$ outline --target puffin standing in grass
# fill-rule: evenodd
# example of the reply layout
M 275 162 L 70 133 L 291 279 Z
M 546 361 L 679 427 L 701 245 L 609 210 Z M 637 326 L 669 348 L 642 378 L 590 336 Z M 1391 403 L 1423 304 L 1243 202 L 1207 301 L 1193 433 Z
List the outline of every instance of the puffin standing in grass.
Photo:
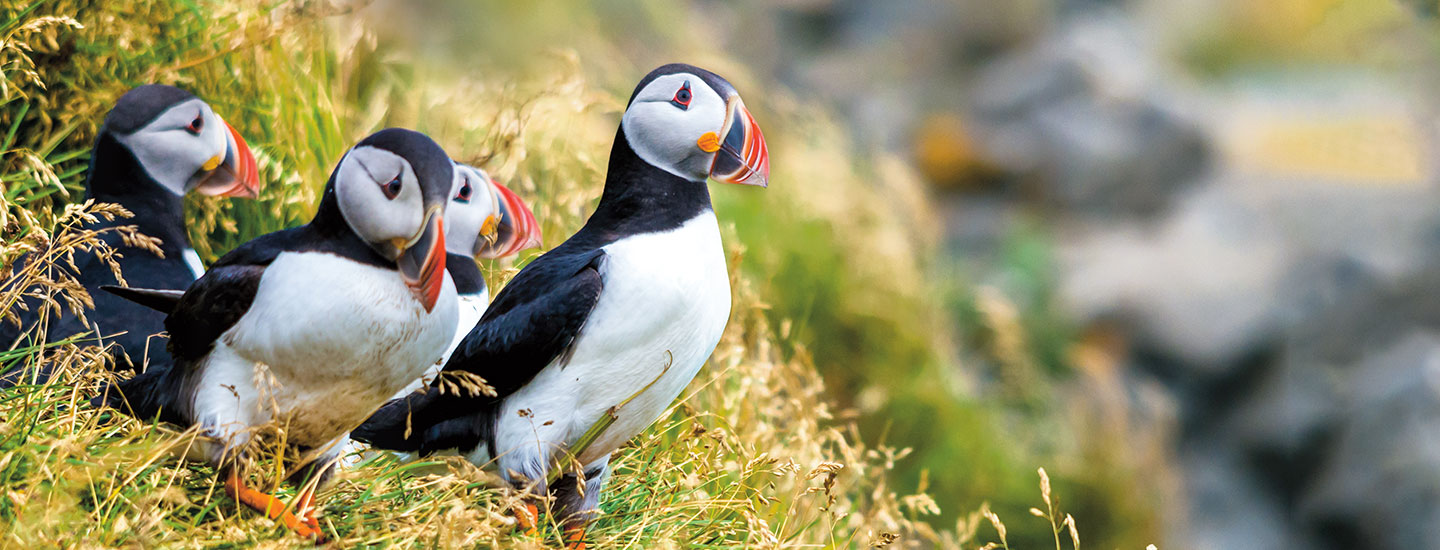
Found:
M 84 229 L 99 231 L 132 224 L 144 235 L 159 239 L 158 252 L 126 242 L 118 232 L 108 230 L 99 237 L 120 255 L 115 258 L 127 282 L 142 287 L 184 289 L 205 271 L 195 251 L 189 247 L 182 203 L 183 196 L 191 191 L 213 196 L 256 198 L 259 186 L 256 162 L 244 139 L 203 101 L 183 89 L 153 83 L 138 87 L 124 94 L 106 116 L 92 150 L 86 184 L 86 199 L 122 205 L 135 216 L 87 224 Z M 86 314 L 86 321 L 73 314 L 57 314 L 40 328 L 40 302 L 33 298 L 26 300 L 25 309 L 14 309 L 17 318 L 0 323 L 0 349 L 29 345 L 19 341 L 22 335 L 41 336 L 50 342 L 88 331 L 105 343 L 113 343 L 116 366 L 123 368 L 140 367 L 147 358 L 156 365 L 170 361 L 162 341 L 151 337 L 163 330 L 164 314 L 99 291 L 100 286 L 118 283 L 109 265 L 95 254 L 76 254 L 73 275 L 94 300 L 94 311 Z M 51 373 L 16 372 L 0 379 L 0 387 L 31 381 L 45 382 Z M 32 254 L 15 262 L 16 270 L 26 269 Z M 57 269 L 70 269 L 61 262 Z
M 170 369 L 153 369 L 117 384 L 102 398 L 143 418 L 157 417 L 184 426 L 198 425 L 208 437 L 207 458 L 219 468 L 228 494 L 305 536 L 320 536 L 312 504 L 314 490 L 328 475 L 349 431 L 438 360 L 453 337 L 457 319 L 456 288 L 446 273 L 444 213 L 453 181 L 453 167 L 447 154 L 427 136 L 410 130 L 386 129 L 369 136 L 345 154 L 331 176 L 314 219 L 306 225 L 262 236 L 229 252 L 183 293 L 107 288 L 130 299 L 169 311 L 166 321 L 174 363 Z M 261 429 L 283 428 L 284 442 L 300 452 L 293 475 L 305 474 L 313 481 L 302 487 L 294 514 L 273 496 L 245 486 L 241 470 L 248 441 Z
M 427 367 L 426 372 L 392 397 L 398 399 L 423 388 L 436 379 L 441 369 L 463 337 L 473 329 L 490 303 L 489 290 L 474 258 L 493 259 L 507 257 L 540 245 L 541 239 L 540 229 L 530 208 L 514 193 L 494 180 L 482 170 L 462 163 L 454 163 L 455 177 L 445 218 L 446 250 L 446 270 L 456 286 L 458 313 L 454 335 L 441 360 Z M 351 467 L 364 460 L 362 453 L 368 447 L 352 440 L 344 451 L 344 464 Z
M 764 186 L 768 179 L 768 153 L 761 131 L 731 84 L 709 71 L 682 63 L 660 66 L 641 80 L 629 102 L 613 145 L 602 198 L 584 227 L 561 245 L 528 264 L 499 293 L 479 323 L 460 344 L 443 369 L 480 375 L 494 388 L 494 395 L 445 388 L 439 383 L 383 407 L 351 436 L 380 448 L 423 453 L 457 451 L 476 464 L 498 463 L 500 475 L 525 490 L 547 489 L 554 498 L 553 516 L 564 522 L 571 548 L 584 548 L 584 526 L 596 512 L 600 492 L 608 476 L 610 454 L 658 418 L 696 374 L 717 345 L 730 314 L 731 297 L 723 247 L 705 180 Z M 613 423 L 580 450 L 573 446 L 604 416 L 613 414 Z M 537 518 L 534 504 L 516 512 L 522 526 L 533 531 Z M 583 481 L 570 474 L 556 476 L 563 464 L 580 464 Z

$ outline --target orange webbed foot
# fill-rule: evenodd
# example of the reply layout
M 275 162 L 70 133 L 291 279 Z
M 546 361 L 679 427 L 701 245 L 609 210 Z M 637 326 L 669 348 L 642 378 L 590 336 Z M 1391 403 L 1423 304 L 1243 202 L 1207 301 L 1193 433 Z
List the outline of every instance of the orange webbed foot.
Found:
M 231 475 L 225 482 L 226 492 L 233 498 L 243 504 L 263 513 L 268 517 L 279 521 L 288 528 L 303 537 L 313 537 L 319 542 L 323 542 L 324 538 L 317 523 L 312 524 L 294 515 L 280 499 L 272 495 L 247 487 L 240 479 L 238 475 Z
M 317 508 L 314 504 L 314 494 L 312 490 L 305 490 L 297 500 L 296 509 L 300 518 L 302 518 L 306 524 L 318 532 L 321 530 L 316 516 Z
M 583 539 L 585 536 L 585 528 L 567 529 L 566 536 L 566 546 L 567 550 L 586 550 L 587 546 Z

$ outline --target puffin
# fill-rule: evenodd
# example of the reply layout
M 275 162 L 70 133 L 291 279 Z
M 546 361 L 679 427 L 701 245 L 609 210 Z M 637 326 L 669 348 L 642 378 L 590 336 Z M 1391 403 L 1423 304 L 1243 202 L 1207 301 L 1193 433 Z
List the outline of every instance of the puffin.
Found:
M 89 200 L 119 204 L 134 214 L 133 218 L 97 221 L 84 228 L 97 231 L 124 225 L 135 225 L 142 234 L 159 239 L 160 254 L 126 243 L 116 231 L 102 233 L 101 239 L 120 254 L 115 258 L 127 283 L 153 288 L 184 289 L 205 271 L 198 255 L 188 244 L 182 197 L 191 192 L 213 196 L 255 198 L 260 190 L 256 161 L 243 137 L 202 100 L 180 88 L 155 83 L 135 88 L 122 95 L 106 116 L 92 148 L 84 196 Z M 163 330 L 164 314 L 99 291 L 100 286 L 118 283 L 108 264 L 89 254 L 77 255 L 72 273 L 94 300 L 94 309 L 85 319 L 64 313 L 39 328 L 38 300 L 27 300 L 27 308 L 14 310 L 18 323 L 0 322 L 0 348 L 30 345 L 21 338 L 42 330 L 47 341 L 54 341 L 87 331 L 102 343 L 110 344 L 115 367 L 122 370 L 138 367 L 148 361 L 158 364 L 170 361 L 162 341 L 151 337 Z M 0 379 L 0 388 L 31 381 L 48 381 L 51 372 L 24 372 L 17 370 Z M 30 259 L 25 256 L 16 262 L 17 270 Z
M 532 211 L 515 193 L 493 179 L 484 170 L 458 162 L 454 164 L 455 176 L 450 202 L 446 209 L 445 226 L 447 258 L 446 269 L 457 289 L 458 320 L 453 339 L 438 362 L 427 367 L 426 372 L 392 397 L 398 399 L 423 388 L 438 377 L 442 367 L 462 339 L 477 324 L 490 302 L 489 289 L 476 263 L 475 258 L 491 259 L 507 257 L 541 244 L 541 233 Z M 343 453 L 342 464 L 347 467 L 358 465 L 366 458 L 368 446 L 351 440 Z
M 721 236 L 706 180 L 765 187 L 769 180 L 769 158 L 762 132 L 733 86 L 719 75 L 688 64 L 667 64 L 652 71 L 638 83 L 625 109 L 611 151 L 602 197 L 584 226 L 563 243 L 526 265 L 498 294 L 478 324 L 464 338 L 442 369 L 484 377 L 494 394 L 450 388 L 439 382 L 383 406 L 351 435 L 377 448 L 422 454 L 457 453 L 476 465 L 495 463 L 502 478 L 532 498 L 545 490 L 553 497 L 551 514 L 563 524 L 570 548 L 585 548 L 584 527 L 597 513 L 599 496 L 609 475 L 610 454 L 661 416 L 697 373 L 716 347 L 730 315 L 731 293 Z M 516 511 L 518 525 L 533 534 L 538 517 L 534 497 Z M 582 450 L 572 446 L 606 414 L 614 421 Z M 559 466 L 581 464 L 577 470 Z
M 99 399 L 136 417 L 198 427 L 205 437 L 202 453 L 218 470 L 228 494 L 304 536 L 323 537 L 315 516 L 314 491 L 326 481 L 349 431 L 437 361 L 453 337 L 458 315 L 455 285 L 446 272 L 444 214 L 454 179 L 451 161 L 443 149 L 423 133 L 392 127 L 366 137 L 344 155 L 330 177 L 314 218 L 306 225 L 261 236 L 227 253 L 183 292 L 105 287 L 113 293 L 168 312 L 165 321 L 173 363 L 115 383 Z M 294 512 L 272 495 L 246 487 L 242 470 L 255 433 L 283 429 L 283 442 L 297 451 L 290 477 L 311 480 L 301 487 Z
M 442 366 L 462 339 L 477 324 L 490 302 L 489 289 L 474 259 L 494 259 L 512 256 L 541 244 L 541 231 L 532 211 L 522 199 L 483 170 L 463 163 L 454 163 L 455 177 L 445 219 L 446 249 L 446 268 L 457 290 L 458 320 L 453 338 L 439 362 L 427 368 L 427 372 L 393 397 L 400 398 L 424 387 L 438 375 Z

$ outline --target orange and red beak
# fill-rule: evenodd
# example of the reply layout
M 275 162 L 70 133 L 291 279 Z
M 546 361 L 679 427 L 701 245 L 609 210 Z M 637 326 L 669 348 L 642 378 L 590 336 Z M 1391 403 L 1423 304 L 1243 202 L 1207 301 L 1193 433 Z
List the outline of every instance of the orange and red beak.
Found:
M 436 206 L 428 209 L 421 233 L 407 243 L 396 243 L 396 248 L 400 251 L 397 264 L 405 283 L 415 297 L 424 307 L 427 313 L 433 310 L 443 286 L 446 271 L 445 264 L 446 255 L 443 225 L 443 207 Z
M 753 117 L 738 96 L 732 96 L 729 101 L 729 117 L 721 133 L 724 137 L 721 141 L 711 168 L 710 175 L 713 179 L 723 182 L 764 187 L 768 186 L 769 170 L 768 150 L 762 132 Z
M 501 216 L 494 242 L 484 242 L 476 255 L 483 258 L 500 258 L 515 254 L 526 249 L 541 246 L 541 230 L 531 210 L 517 195 L 501 184 L 492 180 L 489 182 L 497 192 Z
M 221 120 L 227 132 L 227 145 L 224 160 L 206 174 L 195 188 L 200 193 L 211 196 L 239 197 L 252 199 L 258 196 L 259 189 L 258 168 L 256 160 L 242 136 L 233 127 Z

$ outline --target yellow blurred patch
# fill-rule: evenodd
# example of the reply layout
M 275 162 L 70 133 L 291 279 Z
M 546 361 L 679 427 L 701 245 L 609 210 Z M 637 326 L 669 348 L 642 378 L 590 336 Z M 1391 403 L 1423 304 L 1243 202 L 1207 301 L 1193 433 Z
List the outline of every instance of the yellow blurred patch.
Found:
M 976 175 L 989 169 L 975 145 L 964 120 L 957 115 L 946 113 L 929 116 L 925 119 L 915 135 L 915 155 L 916 165 L 928 181 L 941 188 L 962 188 L 970 186 Z
M 1249 126 L 1244 136 L 1232 141 L 1228 148 L 1232 161 L 1240 167 L 1271 175 L 1311 177 L 1371 184 L 1419 184 L 1425 180 L 1423 136 L 1411 121 L 1395 116 L 1342 117 L 1326 120 L 1275 120 Z
M 1402 2 L 1366 0 L 1227 0 L 1226 28 L 1241 44 L 1257 53 L 1263 52 L 1277 59 L 1322 61 L 1367 59 L 1385 55 L 1381 46 L 1384 36 L 1410 19 Z M 1430 3 L 1436 0 L 1417 0 Z

